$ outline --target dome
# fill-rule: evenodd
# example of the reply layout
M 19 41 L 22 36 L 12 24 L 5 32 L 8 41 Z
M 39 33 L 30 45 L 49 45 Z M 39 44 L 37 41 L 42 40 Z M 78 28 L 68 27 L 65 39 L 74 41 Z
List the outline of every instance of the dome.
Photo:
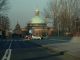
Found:
M 35 12 L 35 17 L 32 18 L 31 23 L 34 24 L 44 24 L 46 22 L 39 16 L 40 12 L 37 8 Z
M 39 24 L 37 23 L 41 24 L 46 22 L 41 18 L 42 17 L 36 16 L 33 18 L 32 19 L 31 23 L 34 24 L 36 23 Z

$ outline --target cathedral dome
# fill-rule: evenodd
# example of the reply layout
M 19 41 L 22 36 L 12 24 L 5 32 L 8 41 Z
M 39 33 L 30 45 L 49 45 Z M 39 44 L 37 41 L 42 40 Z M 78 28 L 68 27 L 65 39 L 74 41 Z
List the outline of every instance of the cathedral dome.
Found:
M 32 18 L 31 23 L 34 24 L 44 24 L 46 22 L 39 16 L 39 12 L 38 8 L 35 12 L 35 17 Z
M 39 24 L 37 23 L 41 24 L 46 22 L 41 18 L 42 17 L 36 16 L 33 18 L 32 19 L 31 23 L 34 24 L 36 23 Z

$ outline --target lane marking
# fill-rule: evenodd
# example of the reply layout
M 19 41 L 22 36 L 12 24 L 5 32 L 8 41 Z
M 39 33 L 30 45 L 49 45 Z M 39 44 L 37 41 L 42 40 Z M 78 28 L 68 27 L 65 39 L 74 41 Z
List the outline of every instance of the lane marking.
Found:
M 10 48 L 12 44 L 12 39 L 11 41 L 8 49 L 10 49 Z
M 11 51 L 11 49 L 7 49 L 2 59 L 0 60 L 10 60 L 11 54 L 12 49 Z
M 11 54 L 12 49 L 10 49 L 12 44 L 12 39 L 10 43 L 10 44 L 8 48 L 9 49 L 6 49 L 5 53 L 1 60 L 10 60 Z

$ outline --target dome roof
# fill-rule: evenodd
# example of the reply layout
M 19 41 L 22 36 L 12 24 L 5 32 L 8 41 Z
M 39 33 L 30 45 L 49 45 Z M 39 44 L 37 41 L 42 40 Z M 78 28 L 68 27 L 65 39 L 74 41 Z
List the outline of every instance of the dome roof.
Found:
M 42 24 L 46 22 L 41 18 L 42 17 L 36 16 L 33 18 L 32 19 L 31 23 L 33 24 L 37 23 Z
M 35 12 L 35 17 L 32 18 L 31 23 L 34 24 L 44 24 L 46 22 L 39 16 L 40 12 L 37 8 Z

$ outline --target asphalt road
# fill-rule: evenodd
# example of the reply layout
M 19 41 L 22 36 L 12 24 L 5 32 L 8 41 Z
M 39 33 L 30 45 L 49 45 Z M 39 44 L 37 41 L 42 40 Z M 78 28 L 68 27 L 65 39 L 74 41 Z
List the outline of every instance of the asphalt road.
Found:
M 5 40 L 7 39 L 3 40 L 1 38 L 0 43 L 0 60 L 61 60 L 61 55 L 56 55 L 54 51 L 53 55 L 52 52 L 51 53 L 48 49 L 44 48 L 39 44 L 38 45 L 38 40 L 37 42 L 31 41 L 25 41 L 22 39 L 11 39 Z

